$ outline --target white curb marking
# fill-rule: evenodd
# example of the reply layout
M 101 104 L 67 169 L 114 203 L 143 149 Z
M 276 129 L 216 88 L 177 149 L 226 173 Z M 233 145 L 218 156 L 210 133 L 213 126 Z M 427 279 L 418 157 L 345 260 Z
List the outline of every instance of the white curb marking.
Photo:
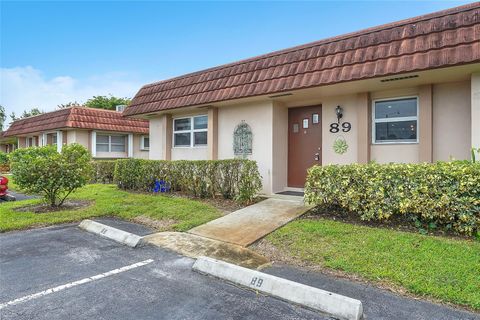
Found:
M 192 268 L 194 270 L 220 278 L 289 301 L 332 315 L 336 318 L 340 319 L 357 320 L 361 319 L 363 315 L 363 307 L 361 301 L 306 285 L 274 276 L 221 261 L 206 257 L 199 257 Z
M 103 273 L 90 277 L 79 280 L 62 285 L 52 288 L 33 294 L 22 297 L 5 303 L 0 304 L 0 310 L 6 307 L 14 305 L 31 300 L 35 299 L 57 292 L 65 290 L 72 287 L 91 282 L 120 273 L 143 266 L 148 264 L 154 261 L 152 258 L 147 260 L 143 261 L 133 264 L 116 269 Z
M 91 232 L 106 238 L 113 240 L 131 247 L 135 247 L 142 244 L 142 237 L 128 232 L 105 225 L 88 219 L 85 219 L 80 223 L 79 227 L 89 232 Z

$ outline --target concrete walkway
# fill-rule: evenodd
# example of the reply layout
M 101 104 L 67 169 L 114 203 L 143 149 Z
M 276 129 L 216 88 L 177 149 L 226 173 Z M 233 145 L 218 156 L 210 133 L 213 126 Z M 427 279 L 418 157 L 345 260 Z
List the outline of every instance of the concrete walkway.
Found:
M 247 246 L 260 239 L 292 220 L 300 216 L 311 208 L 304 205 L 302 197 L 288 197 L 288 199 L 274 198 L 270 198 L 253 205 L 249 206 L 207 223 L 194 228 L 188 231 L 189 233 L 208 238 L 243 246 Z

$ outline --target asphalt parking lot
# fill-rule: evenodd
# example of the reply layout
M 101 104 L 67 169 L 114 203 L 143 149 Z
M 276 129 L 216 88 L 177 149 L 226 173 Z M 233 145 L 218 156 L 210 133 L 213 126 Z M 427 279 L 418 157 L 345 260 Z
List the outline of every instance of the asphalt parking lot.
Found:
M 81 230 L 75 224 L 0 234 L 0 319 L 329 319 L 325 315 L 270 297 L 191 271 L 194 260 L 160 248 L 149 246 L 133 249 Z M 411 299 L 402 298 L 387 292 L 362 284 L 358 284 L 284 266 L 276 266 L 263 271 L 283 277 L 363 300 L 366 319 L 480 319 L 479 315 L 443 306 Z M 108 224 L 140 235 L 150 233 L 148 229 L 138 225 L 112 220 L 103 220 Z

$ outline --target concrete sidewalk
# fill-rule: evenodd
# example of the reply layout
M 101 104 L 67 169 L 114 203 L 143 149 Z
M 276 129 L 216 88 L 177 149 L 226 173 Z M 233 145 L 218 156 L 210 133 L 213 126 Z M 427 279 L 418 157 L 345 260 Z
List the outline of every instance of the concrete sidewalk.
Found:
M 208 238 L 243 246 L 247 246 L 258 240 L 294 219 L 300 216 L 311 208 L 304 205 L 302 197 L 289 197 L 288 199 L 270 198 L 253 205 L 241 209 L 225 216 L 189 230 L 189 233 Z

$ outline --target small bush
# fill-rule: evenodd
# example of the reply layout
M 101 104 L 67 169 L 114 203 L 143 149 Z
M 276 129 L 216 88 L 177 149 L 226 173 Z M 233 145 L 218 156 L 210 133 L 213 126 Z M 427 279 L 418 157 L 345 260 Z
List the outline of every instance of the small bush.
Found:
M 113 183 L 114 179 L 114 175 L 115 165 L 116 164 L 115 160 L 100 160 L 96 161 L 93 161 L 92 164 L 93 170 L 91 182 L 94 183 L 101 183 L 106 184 Z
M 151 191 L 156 180 L 163 180 L 169 182 L 173 191 L 181 191 L 193 196 L 204 198 L 208 197 L 212 198 L 220 195 L 227 199 L 233 199 L 239 202 L 248 203 L 252 201 L 261 188 L 261 179 L 256 162 L 248 160 L 235 159 L 231 160 L 193 161 L 175 161 L 128 159 L 116 160 L 114 179 L 120 188 L 134 190 Z
M 4 153 L 5 152 L 0 152 L 0 172 L 8 172 L 10 169 L 10 163 L 9 161 L 8 154 Z
M 336 205 L 348 211 L 358 213 L 363 220 L 371 220 L 382 221 L 396 215 L 403 215 L 410 218 L 416 222 L 417 226 L 428 225 L 437 228 L 451 229 L 459 233 L 470 235 L 477 233 L 480 228 L 480 163 L 473 163 L 466 161 L 440 162 L 432 164 L 389 164 L 385 165 L 373 164 L 332 165 L 322 167 L 316 166 L 309 169 L 305 191 L 305 198 L 308 203 L 318 205 Z
M 61 206 L 65 200 L 73 191 L 87 183 L 91 177 L 91 157 L 87 149 L 77 143 L 63 146 L 61 154 L 57 152 L 56 146 L 52 146 L 25 148 L 19 149 L 13 152 L 10 157 L 12 174 L 15 182 L 22 190 L 36 194 L 42 195 L 47 203 L 52 206 Z

